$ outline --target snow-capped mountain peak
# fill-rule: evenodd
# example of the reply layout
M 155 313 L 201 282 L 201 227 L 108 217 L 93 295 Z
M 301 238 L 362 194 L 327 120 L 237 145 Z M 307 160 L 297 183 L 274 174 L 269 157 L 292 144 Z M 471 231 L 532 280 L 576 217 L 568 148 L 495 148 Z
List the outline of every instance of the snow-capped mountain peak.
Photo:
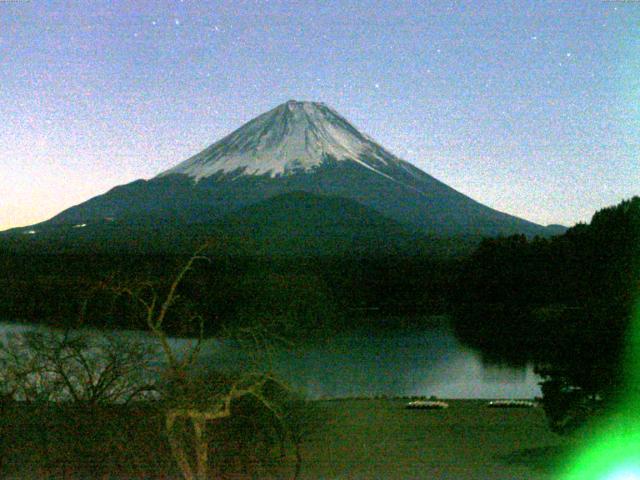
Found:
M 198 180 L 219 173 L 229 173 L 234 172 L 247 175 L 268 175 L 272 177 L 312 170 L 328 159 L 339 161 L 352 161 L 387 177 L 375 167 L 397 159 L 368 137 L 362 134 L 334 110 L 322 103 L 290 100 L 252 120 L 201 152 L 159 175 L 184 174 Z
M 223 220 L 239 215 L 232 223 L 242 226 L 245 216 L 262 219 L 267 224 L 278 219 L 304 218 L 312 222 L 320 219 L 325 208 L 335 213 L 343 208 L 324 201 L 324 197 L 338 198 L 337 202 L 353 202 L 378 213 L 386 219 L 430 235 L 451 236 L 462 234 L 467 236 L 524 233 L 535 235 L 547 233 L 543 227 L 489 208 L 469 198 L 409 163 L 398 158 L 361 133 L 335 111 L 321 103 L 289 101 L 257 117 L 201 152 L 150 180 L 140 180 L 114 188 L 108 192 L 62 212 L 50 220 L 21 232 L 34 234 L 28 238 L 43 239 L 49 226 L 68 226 L 70 231 L 91 234 L 102 225 L 153 225 L 162 230 L 168 225 L 214 225 L 218 228 Z M 336 214 L 335 224 L 324 223 L 318 230 L 304 230 L 307 235 L 332 235 L 333 229 L 343 221 L 349 223 L 356 220 Z M 363 223 L 378 221 L 361 210 Z M 244 210 L 258 204 L 258 214 Z M 197 237 L 205 231 L 196 229 L 192 233 Z M 285 200 L 270 202 L 286 194 Z M 285 228 L 281 233 L 285 236 L 291 234 Z

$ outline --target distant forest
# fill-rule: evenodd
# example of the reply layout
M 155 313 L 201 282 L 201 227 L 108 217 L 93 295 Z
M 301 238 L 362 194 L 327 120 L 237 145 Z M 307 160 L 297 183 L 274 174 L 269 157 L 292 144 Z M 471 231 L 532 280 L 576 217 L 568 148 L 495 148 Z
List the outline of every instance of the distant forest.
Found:
M 174 311 L 169 327 L 173 334 L 188 335 L 193 333 L 180 319 L 186 310 L 203 314 L 207 334 L 217 334 L 224 327 L 252 323 L 254 319 L 296 330 L 296 335 L 320 336 L 364 322 L 392 327 L 400 318 L 403 325 L 408 317 L 445 313 L 448 309 L 447 301 L 461 260 L 435 260 L 427 256 L 334 256 L 303 258 L 233 257 L 214 255 L 197 263 L 181 285 L 181 306 Z M 178 255 L 142 255 L 0 254 L 0 318 L 56 325 L 75 323 L 82 315 L 82 321 L 91 325 L 130 328 L 146 328 L 132 323 L 137 316 L 125 298 L 114 299 L 101 285 L 142 285 L 150 282 L 159 292 L 164 290 L 189 257 Z
M 463 341 L 499 361 L 514 363 L 534 362 L 544 381 L 542 387 L 546 406 L 553 427 L 559 431 L 568 430 L 621 394 L 625 388 L 623 358 L 626 348 L 639 348 L 628 344 L 635 303 L 640 299 L 640 198 L 635 197 L 614 206 L 596 212 L 590 224 L 578 224 L 562 235 L 548 239 L 535 238 L 529 241 L 523 236 L 484 240 L 475 252 L 464 264 L 457 279 L 455 292 L 450 301 L 453 307 L 456 333 Z
M 636 197 L 595 213 L 590 224 L 578 224 L 557 237 L 528 239 L 523 235 L 483 240 L 477 249 L 467 257 L 443 258 L 424 253 L 411 255 L 332 255 L 312 257 L 249 257 L 207 252 L 208 261 L 198 261 L 181 285 L 180 300 L 167 320 L 167 329 L 174 335 L 194 335 L 193 326 L 183 320 L 196 311 L 203 316 L 206 333 L 214 335 L 231 326 L 254 325 L 257 320 L 269 328 L 300 339 L 320 337 L 363 324 L 378 328 L 400 328 L 434 314 L 451 314 L 458 339 L 482 352 L 490 360 L 515 364 L 534 363 L 544 380 L 543 393 L 553 427 L 560 431 L 571 429 L 623 388 L 621 363 L 634 306 L 640 292 L 640 198 Z M 0 318 L 57 325 L 83 324 L 124 328 L 146 328 L 135 323 L 140 314 L 128 296 L 114 296 L 112 286 L 144 287 L 151 285 L 156 291 L 163 292 L 189 257 L 183 255 L 19 254 L 0 251 Z

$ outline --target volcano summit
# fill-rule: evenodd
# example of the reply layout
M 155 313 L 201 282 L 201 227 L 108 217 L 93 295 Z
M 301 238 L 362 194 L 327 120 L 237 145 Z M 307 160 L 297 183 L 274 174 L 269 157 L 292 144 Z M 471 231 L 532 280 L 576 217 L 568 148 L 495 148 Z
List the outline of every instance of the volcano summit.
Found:
M 76 235 L 86 235 L 93 228 L 108 224 L 111 232 L 117 226 L 147 225 L 156 230 L 184 230 L 196 225 L 205 230 L 206 226 L 239 225 L 250 218 L 254 222 L 244 234 L 250 235 L 258 228 L 271 228 L 270 234 L 286 235 L 297 230 L 287 225 L 286 218 L 306 219 L 305 239 L 320 232 L 309 219 L 322 217 L 325 223 L 353 225 L 356 211 L 362 211 L 363 232 L 372 221 L 378 228 L 385 223 L 424 235 L 443 237 L 468 236 L 493 236 L 503 234 L 545 235 L 551 233 L 547 228 L 484 206 L 441 182 L 409 163 L 400 159 L 360 132 L 337 112 L 322 103 L 289 101 L 257 117 L 206 149 L 149 180 L 140 180 L 121 186 L 64 211 L 46 222 L 14 231 L 35 235 L 61 228 Z M 337 207 L 335 202 L 344 202 L 344 208 Z M 258 224 L 255 212 L 261 212 Z M 324 203 L 330 197 L 330 207 Z M 284 201 L 276 197 L 288 196 Z M 87 227 L 70 229 L 79 225 Z
M 231 134 L 193 157 L 160 175 L 177 174 L 186 174 L 198 180 L 219 172 L 230 173 L 238 172 L 244 174 L 278 176 L 304 171 L 311 171 L 330 158 L 339 161 L 351 161 L 377 172 L 374 166 L 392 161 L 394 157 L 358 131 L 336 112 L 321 103 L 289 101 L 256 118 Z

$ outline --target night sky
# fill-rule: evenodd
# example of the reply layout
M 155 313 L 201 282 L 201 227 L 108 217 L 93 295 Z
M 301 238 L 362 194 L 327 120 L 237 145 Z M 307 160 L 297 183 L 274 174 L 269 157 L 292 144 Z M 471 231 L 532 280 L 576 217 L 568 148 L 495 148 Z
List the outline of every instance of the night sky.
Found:
M 247 1 L 0 1 L 0 229 L 36 223 L 119 184 L 154 175 L 191 156 L 255 116 L 289 99 L 324 101 L 389 150 L 455 188 L 489 206 L 542 224 L 587 221 L 595 210 L 640 193 L 640 1 L 514 1 L 421 2 L 343 1 L 339 2 Z

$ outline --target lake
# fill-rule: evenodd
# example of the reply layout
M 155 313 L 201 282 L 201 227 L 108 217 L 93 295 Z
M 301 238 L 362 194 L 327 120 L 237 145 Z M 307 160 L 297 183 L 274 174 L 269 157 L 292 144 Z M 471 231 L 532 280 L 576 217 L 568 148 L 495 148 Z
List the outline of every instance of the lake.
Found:
M 363 331 L 339 335 L 321 344 L 301 345 L 286 351 L 278 350 L 273 356 L 273 369 L 291 385 L 305 391 L 311 398 L 366 396 L 436 396 L 442 398 L 532 398 L 541 394 L 538 383 L 540 379 L 533 371 L 532 367 L 517 368 L 486 364 L 480 355 L 460 344 L 447 324 L 441 324 L 403 332 L 393 331 L 374 333 Z M 210 363 L 228 364 L 232 356 L 237 361 L 232 348 L 218 343 L 204 353 Z
M 341 334 L 323 342 L 305 343 L 285 349 L 277 349 L 271 357 L 273 370 L 294 388 L 302 390 L 311 398 L 373 396 L 432 396 L 461 399 L 468 398 L 532 398 L 540 395 L 539 380 L 531 367 L 516 368 L 486 364 L 479 354 L 461 345 L 445 321 L 428 326 L 401 331 L 372 332 L 364 330 Z M 219 368 L 231 368 L 241 364 L 242 356 L 232 342 L 208 340 L 203 347 L 201 361 Z M 26 326 L 0 322 L 0 332 L 18 331 Z M 182 344 L 185 340 L 174 340 L 174 344 Z

